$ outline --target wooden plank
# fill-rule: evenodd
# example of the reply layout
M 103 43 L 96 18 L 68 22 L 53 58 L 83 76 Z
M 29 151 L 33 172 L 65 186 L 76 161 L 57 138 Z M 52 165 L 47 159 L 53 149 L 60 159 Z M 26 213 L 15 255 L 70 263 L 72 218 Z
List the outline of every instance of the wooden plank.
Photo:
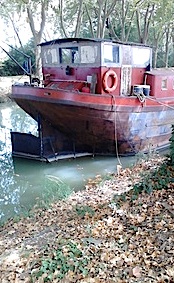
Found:
M 96 90 L 97 76 L 96 74 L 92 74 L 91 82 L 90 89 L 90 93 L 95 93 Z

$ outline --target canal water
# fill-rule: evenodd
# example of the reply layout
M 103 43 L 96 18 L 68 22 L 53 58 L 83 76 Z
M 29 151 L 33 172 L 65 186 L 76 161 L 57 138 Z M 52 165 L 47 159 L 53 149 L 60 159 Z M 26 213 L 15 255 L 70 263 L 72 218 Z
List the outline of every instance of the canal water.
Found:
M 17 158 L 13 158 L 11 152 L 11 146 L 10 131 L 31 132 L 37 134 L 37 124 L 28 115 L 13 102 L 0 104 L 0 223 L 7 219 L 25 212 L 32 208 L 37 202 L 43 200 L 46 194 L 51 194 L 52 188 L 62 184 L 62 188 L 69 188 L 75 191 L 83 189 L 88 180 L 98 175 L 104 176 L 110 173 L 116 172 L 118 161 L 115 157 L 87 157 L 65 160 L 60 160 L 52 163 L 48 163 Z M 123 157 L 121 160 L 123 167 L 128 166 L 134 163 L 135 159 L 134 157 Z

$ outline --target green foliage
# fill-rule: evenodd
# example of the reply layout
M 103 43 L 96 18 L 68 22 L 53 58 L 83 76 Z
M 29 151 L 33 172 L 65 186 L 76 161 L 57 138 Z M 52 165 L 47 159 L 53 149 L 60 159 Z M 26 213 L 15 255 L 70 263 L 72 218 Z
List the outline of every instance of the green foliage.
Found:
M 44 202 L 53 202 L 57 200 L 61 200 L 67 198 L 73 192 L 71 188 L 65 183 L 57 177 L 49 175 L 47 175 L 46 178 L 45 190 L 43 192 L 43 198 Z
M 95 211 L 89 206 L 82 206 L 76 205 L 75 209 L 77 213 L 80 217 L 84 218 L 87 213 L 89 216 L 93 216 L 95 213 Z
M 58 249 L 56 250 L 51 251 L 51 255 L 50 255 L 46 258 L 42 259 L 41 265 L 38 272 L 34 275 L 37 278 L 41 277 L 44 273 L 45 274 L 44 278 L 44 282 L 52 282 L 52 280 L 56 278 L 60 279 L 60 280 L 64 278 L 68 272 L 72 272 L 76 274 L 81 274 L 85 277 L 88 273 L 88 269 L 87 266 L 89 262 L 89 258 L 85 256 L 83 252 L 78 248 L 76 244 L 70 241 L 69 242 L 60 244 Z
M 49 208 L 52 203 L 57 201 L 60 200 L 65 199 L 70 195 L 72 194 L 73 190 L 65 183 L 57 177 L 49 175 L 46 176 L 45 185 L 42 194 L 41 200 L 37 200 L 36 208 Z
M 171 165 L 174 165 L 174 125 L 172 125 L 172 135 L 170 139 L 169 138 L 170 144 L 170 153 L 169 157 Z
M 147 173 L 146 171 L 142 177 L 142 179 L 140 183 L 137 183 L 133 186 L 132 199 L 133 200 L 137 198 L 139 194 L 143 192 L 143 191 L 149 194 L 154 190 L 159 190 L 166 189 L 171 186 L 171 183 L 174 182 L 174 168 L 171 166 L 169 166 L 167 161 L 166 161 L 157 169 L 154 170 L 154 171 Z
M 117 194 L 116 193 L 113 197 L 112 202 L 113 205 L 117 205 L 119 208 L 120 201 L 123 202 L 125 202 L 127 198 L 126 197 L 126 193 L 123 193 L 119 195 Z
M 26 58 L 23 54 L 19 53 L 22 52 L 26 54 L 31 57 L 33 67 L 32 69 L 34 73 L 35 69 L 35 66 L 34 68 L 35 61 L 34 48 L 34 44 L 33 40 L 31 40 L 22 48 L 23 47 L 13 49 L 13 48 L 10 49 L 9 54 L 23 67 L 26 60 Z M 9 56 L 9 58 L 1 63 L 0 70 L 0 76 L 8 76 L 23 75 L 24 73 L 24 72 Z M 20 52 L 16 51 L 19 50 Z
M 170 150 L 169 154 L 163 164 L 158 168 L 154 170 L 149 172 L 145 172 L 142 176 L 142 179 L 140 183 L 136 183 L 133 187 L 132 199 L 136 199 L 139 194 L 144 191 L 147 193 L 151 193 L 154 190 L 160 190 L 169 188 L 174 182 L 174 125 L 172 125 L 172 135 L 170 139 L 169 138 L 170 144 Z

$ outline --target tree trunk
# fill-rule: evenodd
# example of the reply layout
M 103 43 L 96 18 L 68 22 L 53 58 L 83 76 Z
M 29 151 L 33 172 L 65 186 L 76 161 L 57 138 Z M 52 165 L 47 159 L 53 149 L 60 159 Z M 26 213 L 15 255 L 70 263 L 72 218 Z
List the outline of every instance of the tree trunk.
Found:
M 77 20 L 75 32 L 75 37 L 78 37 L 80 32 L 81 22 L 82 24 L 83 9 L 83 0 L 79 0 L 79 6 Z
M 41 43 L 41 41 L 45 25 L 46 20 L 46 16 L 47 0 L 43 0 L 41 3 L 41 18 L 40 27 L 39 31 L 36 30 L 34 20 L 33 14 L 30 6 L 28 4 L 27 7 L 27 13 L 29 21 L 30 28 L 33 35 L 34 41 L 35 50 L 36 70 L 34 75 L 40 78 L 41 78 L 42 74 L 41 65 L 40 48 L 40 47 L 37 45 Z
M 60 8 L 60 28 L 62 31 L 64 36 L 67 37 L 68 37 L 68 36 L 65 29 L 64 25 L 63 16 L 63 0 L 60 0 L 59 6 Z
M 170 31 L 170 27 L 167 27 L 166 30 L 166 35 L 165 50 L 165 57 L 164 60 L 166 69 L 168 67 L 168 63 L 169 51 L 169 45 Z
M 19 35 L 19 33 L 17 29 L 14 21 L 10 15 L 9 14 L 9 18 L 12 24 L 13 28 L 18 40 L 21 47 L 23 50 L 23 45 Z
M 149 30 L 152 16 L 154 11 L 155 6 L 153 3 L 152 8 L 149 3 L 148 6 L 146 9 L 145 15 L 143 16 L 141 16 L 141 14 L 138 8 L 137 8 L 136 12 L 137 26 L 138 33 L 139 37 L 139 42 L 145 44 L 147 43 Z M 141 21 L 142 17 L 144 19 L 143 30 L 141 30 Z
M 153 63 L 153 68 L 156 68 L 157 67 L 157 63 L 158 49 L 160 39 L 163 37 L 163 33 L 160 29 L 156 35 L 154 31 L 154 40 L 153 42 L 154 48 L 153 52 L 154 50 Z
M 94 32 L 92 21 L 90 14 L 88 10 L 88 8 L 85 2 L 85 8 L 89 22 L 90 30 L 92 38 L 94 38 L 95 37 Z

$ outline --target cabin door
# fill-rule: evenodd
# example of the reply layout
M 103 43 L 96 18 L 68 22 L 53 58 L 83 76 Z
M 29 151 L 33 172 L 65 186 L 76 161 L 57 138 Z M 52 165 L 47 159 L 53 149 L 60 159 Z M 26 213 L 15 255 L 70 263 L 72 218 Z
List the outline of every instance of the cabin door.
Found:
M 130 95 L 131 93 L 131 82 L 132 70 L 132 66 L 128 65 L 122 65 L 121 72 L 121 95 Z

